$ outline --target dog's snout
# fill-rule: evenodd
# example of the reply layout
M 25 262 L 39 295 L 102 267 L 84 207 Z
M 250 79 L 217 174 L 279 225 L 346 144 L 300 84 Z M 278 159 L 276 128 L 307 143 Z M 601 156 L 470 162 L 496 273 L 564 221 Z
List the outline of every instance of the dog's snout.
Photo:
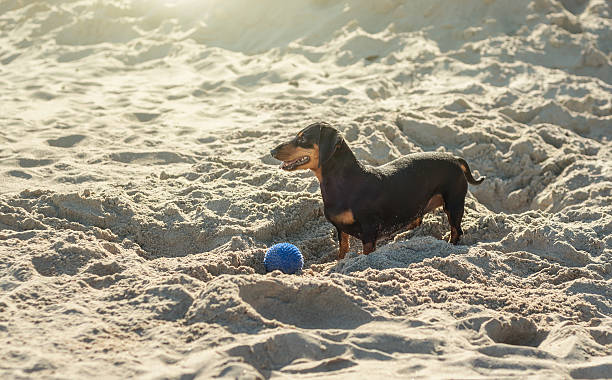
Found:
M 284 156 L 286 156 L 286 150 L 288 143 L 284 143 L 279 145 L 270 151 L 270 153 L 274 159 L 283 159 Z
M 271 156 L 275 158 L 278 153 L 279 149 L 279 147 L 277 147 L 273 149 L 270 152 Z

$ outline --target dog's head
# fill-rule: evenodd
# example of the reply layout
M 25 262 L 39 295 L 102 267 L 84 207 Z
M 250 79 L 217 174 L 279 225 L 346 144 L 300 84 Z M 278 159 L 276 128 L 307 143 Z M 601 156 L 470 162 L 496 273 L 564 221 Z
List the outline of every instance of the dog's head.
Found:
M 300 169 L 309 169 L 316 170 L 333 156 L 334 152 L 342 141 L 342 138 L 338 131 L 329 124 L 325 122 L 318 122 L 309 125 L 298 133 L 293 139 L 288 142 L 281 144 L 271 151 L 271 155 L 277 159 L 283 161 L 280 167 L 284 170 L 288 171 L 292 171 Z

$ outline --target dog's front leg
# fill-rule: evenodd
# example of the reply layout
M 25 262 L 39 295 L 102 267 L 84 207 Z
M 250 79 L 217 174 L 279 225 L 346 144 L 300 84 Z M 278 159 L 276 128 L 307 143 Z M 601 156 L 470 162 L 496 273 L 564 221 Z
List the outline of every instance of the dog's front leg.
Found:
M 374 242 L 362 242 L 363 248 L 363 254 L 366 255 L 367 255 L 372 252 L 375 251 L 376 247 L 376 241 L 372 241 Z
M 363 249 L 363 255 L 367 255 L 372 252 L 376 249 L 377 234 L 377 230 L 374 225 L 365 227 L 361 237 Z
M 337 227 L 336 226 L 338 237 L 339 246 L 338 255 L 338 260 L 344 259 L 347 252 L 348 252 L 349 246 L 349 235 L 343 232 Z

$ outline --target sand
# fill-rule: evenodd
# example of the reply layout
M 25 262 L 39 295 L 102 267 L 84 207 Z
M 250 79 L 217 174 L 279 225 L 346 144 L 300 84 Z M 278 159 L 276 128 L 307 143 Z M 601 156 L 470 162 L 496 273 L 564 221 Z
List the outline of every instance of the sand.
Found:
M 574 0 L 266 1 L 129 0 L 1 1 L 0 5 L 0 378 L 34 378 L 284 378 L 612 378 L 612 5 L 606 0 Z M 445 243 L 450 231 L 442 211 L 427 215 L 421 227 L 380 242 L 378 250 L 367 256 L 356 255 L 362 244 L 353 240 L 347 259 L 336 261 L 335 230 L 324 218 L 318 182 L 311 172 L 283 172 L 268 151 L 310 123 L 321 119 L 335 124 L 360 160 L 375 166 L 416 151 L 444 151 L 463 156 L 477 175 L 487 175 L 487 181 L 469 188 L 461 245 Z M 266 247 L 279 242 L 294 242 L 304 254 L 305 268 L 299 275 L 266 274 L 262 262 Z

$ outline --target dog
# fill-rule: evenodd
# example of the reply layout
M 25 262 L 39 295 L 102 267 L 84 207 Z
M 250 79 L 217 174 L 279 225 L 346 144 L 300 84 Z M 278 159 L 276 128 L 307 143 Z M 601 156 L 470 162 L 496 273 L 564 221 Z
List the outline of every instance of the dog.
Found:
M 378 167 L 369 166 L 358 161 L 341 134 L 327 122 L 316 122 L 302 129 L 293 139 L 278 146 L 270 151 L 272 157 L 283 162 L 279 167 L 286 171 L 311 169 L 319 181 L 326 219 L 336 227 L 339 246 L 338 259 L 343 259 L 349 247 L 348 236 L 353 236 L 361 240 L 366 255 L 374 251 L 379 237 L 418 227 L 424 215 L 442 206 L 447 216 L 451 229 L 449 242 L 456 245 L 463 234 L 461 226 L 468 183 L 476 185 L 481 183 L 485 177 L 475 180 L 466 161 L 447 153 L 431 152 L 410 154 Z

